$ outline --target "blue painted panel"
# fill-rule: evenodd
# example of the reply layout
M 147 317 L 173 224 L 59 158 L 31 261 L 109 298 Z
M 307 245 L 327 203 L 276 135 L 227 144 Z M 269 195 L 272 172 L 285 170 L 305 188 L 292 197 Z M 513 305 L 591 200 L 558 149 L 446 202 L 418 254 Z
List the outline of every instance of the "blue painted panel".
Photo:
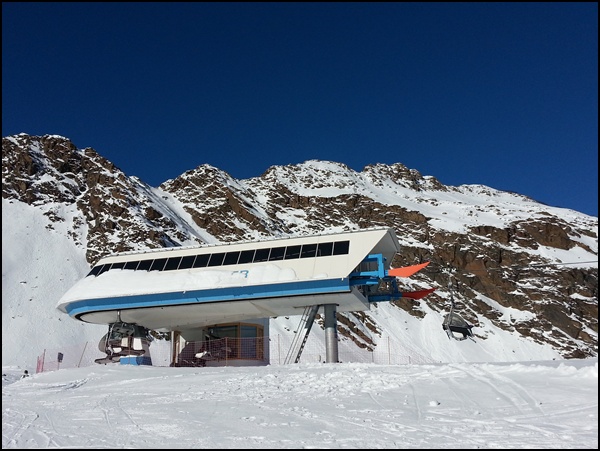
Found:
M 126 357 L 121 357 L 119 361 L 120 365 L 150 365 L 151 367 L 152 363 L 151 358 L 148 356 L 128 356 Z

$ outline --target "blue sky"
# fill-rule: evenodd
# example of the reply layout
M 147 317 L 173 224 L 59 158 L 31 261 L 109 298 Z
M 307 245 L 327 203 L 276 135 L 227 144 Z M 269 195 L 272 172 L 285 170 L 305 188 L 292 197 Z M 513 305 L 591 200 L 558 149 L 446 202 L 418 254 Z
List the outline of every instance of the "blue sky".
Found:
M 71 139 L 77 147 L 92 147 L 127 173 L 154 186 L 207 162 L 240 179 L 261 175 L 269 166 L 301 163 L 309 159 L 337 161 L 359 171 L 367 164 L 399 162 L 450 185 L 479 184 L 523 194 L 547 204 L 598 216 L 598 3 L 584 3 L 66 3 L 3 2 L 2 7 L 2 136 L 23 132 L 34 135 L 57 134 Z

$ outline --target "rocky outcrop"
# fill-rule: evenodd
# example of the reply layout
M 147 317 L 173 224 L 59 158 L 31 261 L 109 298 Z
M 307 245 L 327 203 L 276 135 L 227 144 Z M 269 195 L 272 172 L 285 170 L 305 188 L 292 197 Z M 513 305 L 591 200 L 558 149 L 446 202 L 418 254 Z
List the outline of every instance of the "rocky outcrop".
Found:
M 40 208 L 54 221 L 67 221 L 63 206 L 74 208 L 76 213 L 71 225 L 70 235 L 80 237 L 87 248 L 88 261 L 93 264 L 104 254 L 143 248 L 153 248 L 177 245 L 188 237 L 172 219 L 173 212 L 152 193 L 152 188 L 135 178 L 126 176 L 120 169 L 90 148 L 80 150 L 66 138 L 52 135 L 37 137 L 22 134 L 2 139 L 3 175 L 2 196 L 6 199 L 15 199 Z

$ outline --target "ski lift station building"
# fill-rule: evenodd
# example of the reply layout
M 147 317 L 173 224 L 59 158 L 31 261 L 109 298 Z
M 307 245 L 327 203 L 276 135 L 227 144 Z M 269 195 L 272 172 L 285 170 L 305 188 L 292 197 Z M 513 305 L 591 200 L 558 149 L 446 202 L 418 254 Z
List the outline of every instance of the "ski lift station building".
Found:
M 104 257 L 60 299 L 57 308 L 77 320 L 97 324 L 105 324 L 116 330 L 127 330 L 122 338 L 139 339 L 143 346 L 135 352 L 135 345 L 122 345 L 118 350 L 120 363 L 147 364 L 147 345 L 139 331 L 171 332 L 174 364 L 186 342 L 202 340 L 208 336 L 215 338 L 262 338 L 263 347 L 256 355 L 269 356 L 268 324 L 271 317 L 300 315 L 310 311 L 313 319 L 318 310 L 324 314 L 327 362 L 337 362 L 337 331 L 336 312 L 353 312 L 369 310 L 371 303 L 394 300 L 403 296 L 418 298 L 432 291 L 409 293 L 399 291 L 396 276 L 407 276 L 390 269 L 391 262 L 401 248 L 393 228 L 372 228 L 363 230 L 253 241 L 120 253 Z M 426 264 L 411 267 L 413 273 Z M 248 358 L 240 359 L 240 364 L 248 363 Z M 228 359 L 228 365 L 235 365 L 234 359 Z M 109 337 L 105 336 L 102 343 L 106 345 Z

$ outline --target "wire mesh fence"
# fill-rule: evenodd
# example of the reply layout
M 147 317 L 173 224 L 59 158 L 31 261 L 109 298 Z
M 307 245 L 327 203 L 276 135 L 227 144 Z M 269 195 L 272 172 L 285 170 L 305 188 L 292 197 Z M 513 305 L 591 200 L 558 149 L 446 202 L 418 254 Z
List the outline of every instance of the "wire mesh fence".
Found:
M 226 338 L 203 341 L 188 342 L 174 356 L 171 340 L 154 340 L 150 346 L 150 357 L 153 366 L 167 367 L 172 366 L 192 366 L 196 367 L 215 366 L 283 365 L 292 347 L 293 337 L 278 334 L 270 337 L 250 338 Z M 338 340 L 338 361 L 348 363 L 402 364 L 421 363 L 432 363 L 433 360 L 407 349 L 399 341 L 383 337 L 372 350 L 360 348 L 350 340 Z M 56 349 L 45 349 L 37 360 L 36 372 L 54 371 L 63 368 L 86 367 L 96 365 L 95 360 L 106 356 L 99 350 L 97 343 L 87 342 L 82 344 Z M 312 363 L 327 362 L 325 342 L 312 337 L 306 343 L 300 356 L 299 363 Z
M 79 345 L 67 346 L 56 349 L 45 349 L 41 355 L 37 357 L 36 372 L 54 371 L 63 368 L 85 367 L 94 365 L 94 360 L 106 355 L 100 352 L 96 343 L 90 342 L 85 342 Z
M 225 338 L 200 341 L 187 342 L 183 348 L 172 361 L 172 366 L 226 366 L 229 364 L 238 364 L 242 362 L 258 364 L 268 364 L 267 354 L 264 347 L 264 338 Z M 160 361 L 165 361 L 163 356 Z
M 403 346 L 400 342 L 389 337 L 383 337 L 373 349 L 362 348 L 349 339 L 338 339 L 338 362 L 389 364 L 432 363 L 432 359 L 409 350 Z M 281 365 L 288 361 L 295 361 L 295 356 L 287 357 L 292 344 L 292 337 L 277 335 L 270 338 L 270 365 Z M 324 342 L 311 337 L 306 343 L 300 356 L 299 363 L 313 363 L 326 362 L 326 347 Z

